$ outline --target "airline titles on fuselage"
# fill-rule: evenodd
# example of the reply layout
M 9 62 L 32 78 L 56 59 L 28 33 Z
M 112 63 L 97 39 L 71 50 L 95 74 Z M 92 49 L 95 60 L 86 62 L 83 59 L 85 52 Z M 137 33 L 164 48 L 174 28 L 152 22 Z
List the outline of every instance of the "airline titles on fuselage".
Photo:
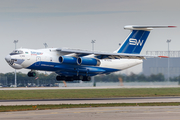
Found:
M 41 52 L 37 52 L 31 51 L 31 55 L 43 55 L 43 53 Z

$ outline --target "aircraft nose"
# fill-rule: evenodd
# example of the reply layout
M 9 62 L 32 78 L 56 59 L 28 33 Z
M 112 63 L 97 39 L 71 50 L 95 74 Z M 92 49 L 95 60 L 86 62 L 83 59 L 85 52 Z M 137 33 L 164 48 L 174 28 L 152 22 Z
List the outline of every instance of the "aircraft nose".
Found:
M 5 57 L 5 59 L 7 62 L 11 61 L 11 57 L 12 56 L 8 55 Z

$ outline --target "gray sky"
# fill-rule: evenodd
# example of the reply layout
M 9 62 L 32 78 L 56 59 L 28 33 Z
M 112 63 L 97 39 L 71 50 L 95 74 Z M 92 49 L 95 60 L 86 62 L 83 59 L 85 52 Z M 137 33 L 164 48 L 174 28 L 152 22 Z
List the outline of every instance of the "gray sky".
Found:
M 55 47 L 59 48 L 64 47 L 84 49 L 91 50 L 91 40 L 96 40 L 95 47 L 95 51 L 105 51 L 110 52 L 117 49 L 119 43 L 122 43 L 129 33 L 129 31 L 122 28 L 126 25 L 173 25 L 180 26 L 180 0 L 0 0 L 0 39 L 1 43 L 0 52 L 1 55 L 0 60 L 0 72 L 2 73 L 15 71 L 6 62 L 4 58 L 13 50 L 15 46 L 12 40 L 19 40 L 17 47 L 30 48 L 35 49 L 44 48 L 43 43 L 47 43 L 49 47 Z M 151 51 L 160 50 L 164 51 L 167 50 L 167 45 L 166 40 L 171 38 L 170 50 L 180 50 L 179 44 L 180 44 L 178 37 L 180 33 L 180 27 L 173 29 L 154 29 L 151 33 L 141 53 L 144 54 L 147 50 Z M 126 73 L 131 72 L 141 72 L 141 65 L 125 71 Z M 27 72 L 24 68 L 21 72 Z

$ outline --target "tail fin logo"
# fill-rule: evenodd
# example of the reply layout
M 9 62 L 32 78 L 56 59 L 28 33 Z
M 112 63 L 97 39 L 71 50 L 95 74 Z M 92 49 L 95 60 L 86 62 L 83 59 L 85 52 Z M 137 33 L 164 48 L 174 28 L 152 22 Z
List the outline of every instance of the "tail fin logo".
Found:
M 138 47 L 138 45 L 142 46 L 142 45 L 144 41 L 145 40 L 140 41 L 142 40 L 137 41 L 139 40 L 131 38 L 129 40 L 129 45 L 137 45 Z

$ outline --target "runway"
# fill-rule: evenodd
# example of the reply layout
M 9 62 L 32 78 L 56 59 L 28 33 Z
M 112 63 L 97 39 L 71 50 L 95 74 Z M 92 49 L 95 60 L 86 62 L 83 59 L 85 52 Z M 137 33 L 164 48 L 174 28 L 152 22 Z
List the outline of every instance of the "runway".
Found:
M 16 120 L 14 119 L 21 120 L 59 120 L 57 119 L 66 120 L 72 120 L 76 119 L 81 120 L 110 120 L 108 119 L 117 120 L 165 120 L 179 120 L 180 118 L 180 106 L 137 106 L 135 107 L 103 107 L 91 108 L 93 107 L 85 108 L 77 108 L 65 109 L 45 110 L 22 111 L 12 112 L 1 112 L 0 115 L 0 120 Z
M 0 112 L 0 120 L 12 120 L 16 119 L 27 120 L 49 120 L 47 119 L 55 120 L 59 119 L 66 120 L 78 119 L 79 120 L 85 120 L 83 119 L 90 120 L 94 119 L 103 120 L 107 120 L 111 119 L 116 120 L 145 120 L 143 119 L 150 120 L 154 119 L 163 120 L 176 120 L 180 118 L 180 106 L 135 106 L 133 107 L 101 107 L 77 108 L 65 109 L 43 110 L 22 111 L 12 112 Z M 163 102 L 180 102 L 180 97 L 176 96 L 178 97 L 131 97 L 109 98 L 103 98 L 81 99 L 54 99 L 32 100 L 0 100 L 0 105 L 6 106 L 11 105 L 32 105 L 53 104 L 91 104 L 112 103 L 142 103 Z M 24 88 L 18 88 L 18 90 L 22 90 L 23 89 L 28 90 L 32 90 L 37 88 L 30 89 L 29 87 L 28 89 Z M 17 90 L 16 88 L 9 88 L 5 90 Z M 58 89 L 56 88 L 50 88 L 53 89 Z M 67 88 L 62 88 L 65 89 L 69 89 Z
M 35 100 L 0 100 L 0 105 L 6 106 L 11 105 L 41 105 L 48 104 L 46 105 L 55 104 L 94 104 L 111 103 L 144 103 L 161 102 L 180 102 L 180 97 L 122 97 L 120 98 L 100 98 L 84 99 L 51 99 Z

